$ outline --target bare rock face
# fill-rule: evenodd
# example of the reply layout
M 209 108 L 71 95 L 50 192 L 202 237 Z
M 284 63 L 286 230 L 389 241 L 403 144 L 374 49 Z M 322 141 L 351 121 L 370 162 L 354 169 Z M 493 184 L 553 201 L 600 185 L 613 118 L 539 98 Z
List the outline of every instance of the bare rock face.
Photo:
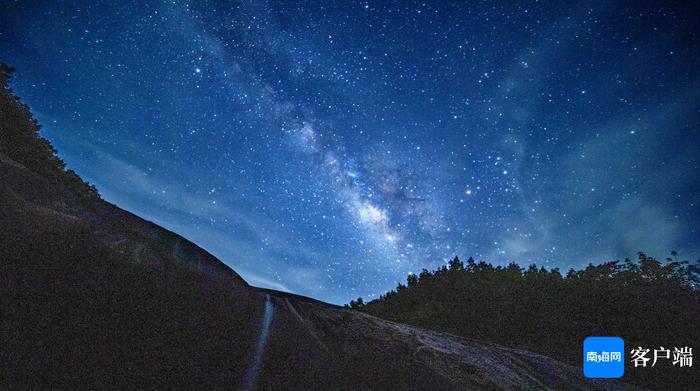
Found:
M 586 390 L 619 390 L 636 388 L 614 381 L 592 381 L 583 377 L 580 369 L 537 354 L 465 339 L 384 320 L 360 312 L 333 306 L 301 297 L 272 291 L 266 291 L 272 298 L 276 319 L 272 324 L 271 336 L 293 332 L 299 345 L 311 350 L 300 357 L 293 354 L 288 360 L 302 366 L 306 358 L 314 356 L 320 361 L 313 363 L 329 370 L 330 374 L 303 379 L 301 383 L 290 377 L 288 385 L 316 384 L 322 389 L 324 384 L 333 384 L 339 388 L 378 389 L 452 389 L 456 390 L 475 389 L 522 390 L 545 389 Z M 258 384 L 264 388 L 281 384 L 272 382 L 274 371 L 263 372 Z M 276 347 L 271 344 L 268 359 L 274 369 L 274 360 L 286 350 L 275 352 Z M 277 342 L 278 347 L 286 342 Z M 277 321 L 277 316 L 285 319 Z

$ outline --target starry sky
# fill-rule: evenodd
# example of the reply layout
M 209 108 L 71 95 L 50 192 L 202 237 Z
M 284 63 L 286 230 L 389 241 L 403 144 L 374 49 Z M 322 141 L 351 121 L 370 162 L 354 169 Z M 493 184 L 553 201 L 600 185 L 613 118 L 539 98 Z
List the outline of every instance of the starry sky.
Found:
M 639 250 L 664 259 L 673 249 L 693 261 L 700 256 L 700 174 L 700 63 L 696 8 L 658 4 L 631 8 L 618 2 L 534 1 L 512 2 L 419 2 L 163 1 L 4 1 L 0 7 L 0 60 L 17 68 L 13 89 L 29 105 L 61 157 L 85 179 L 96 185 L 105 199 L 187 237 L 223 260 L 252 284 L 289 291 L 340 304 L 359 296 L 371 298 L 392 288 L 409 273 L 439 267 L 456 254 L 503 265 L 513 261 L 568 269 L 636 255 Z

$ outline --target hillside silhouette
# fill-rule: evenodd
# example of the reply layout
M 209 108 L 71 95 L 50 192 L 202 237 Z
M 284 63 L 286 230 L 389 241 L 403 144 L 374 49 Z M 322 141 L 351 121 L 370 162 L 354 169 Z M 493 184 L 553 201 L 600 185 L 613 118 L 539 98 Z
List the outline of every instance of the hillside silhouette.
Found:
M 622 336 L 627 350 L 640 346 L 647 348 L 697 346 L 700 337 L 700 262 L 678 261 L 678 254 L 674 251 L 664 263 L 640 252 L 636 263 L 628 259 L 589 266 L 579 271 L 571 270 L 563 276 L 557 268 L 549 270 L 532 265 L 525 269 L 514 263 L 504 267 L 468 259 L 464 264 L 457 256 L 445 266 L 433 271 L 424 270 L 418 275 L 409 275 L 406 284 L 399 283 L 396 289 L 366 304 L 361 298 L 351 301 L 350 307 L 390 320 L 541 353 L 575 365 L 581 365 L 583 339 L 588 336 Z M 624 380 L 661 389 L 696 389 L 700 382 L 697 368 L 680 368 L 660 363 L 653 367 L 633 369 L 628 362 Z

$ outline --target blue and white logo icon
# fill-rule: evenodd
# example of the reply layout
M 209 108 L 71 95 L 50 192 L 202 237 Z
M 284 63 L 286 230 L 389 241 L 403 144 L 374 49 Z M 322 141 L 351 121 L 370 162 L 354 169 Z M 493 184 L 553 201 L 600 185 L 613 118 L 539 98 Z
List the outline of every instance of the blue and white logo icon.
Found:
M 583 345 L 583 371 L 585 376 L 589 378 L 621 378 L 624 373 L 624 342 L 621 337 L 604 336 L 592 336 L 585 339 Z

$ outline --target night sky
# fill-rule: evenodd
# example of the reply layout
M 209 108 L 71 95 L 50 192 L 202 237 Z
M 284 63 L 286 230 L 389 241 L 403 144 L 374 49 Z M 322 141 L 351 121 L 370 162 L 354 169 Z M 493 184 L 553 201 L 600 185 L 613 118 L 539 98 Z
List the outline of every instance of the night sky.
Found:
M 295 292 L 335 303 L 382 294 L 411 272 L 436 268 L 455 255 L 504 264 L 514 261 L 568 269 L 615 259 L 635 258 L 638 250 L 663 259 L 674 249 L 691 261 L 700 257 L 700 98 L 698 9 L 656 5 L 634 8 L 603 2 L 464 2 L 325 2 L 166 2 L 92 1 L 78 2 L 4 1 L 0 7 L 0 60 L 17 68 L 13 89 L 29 105 L 61 157 L 84 178 L 96 185 L 105 199 L 187 237 L 223 260 L 252 284 Z

